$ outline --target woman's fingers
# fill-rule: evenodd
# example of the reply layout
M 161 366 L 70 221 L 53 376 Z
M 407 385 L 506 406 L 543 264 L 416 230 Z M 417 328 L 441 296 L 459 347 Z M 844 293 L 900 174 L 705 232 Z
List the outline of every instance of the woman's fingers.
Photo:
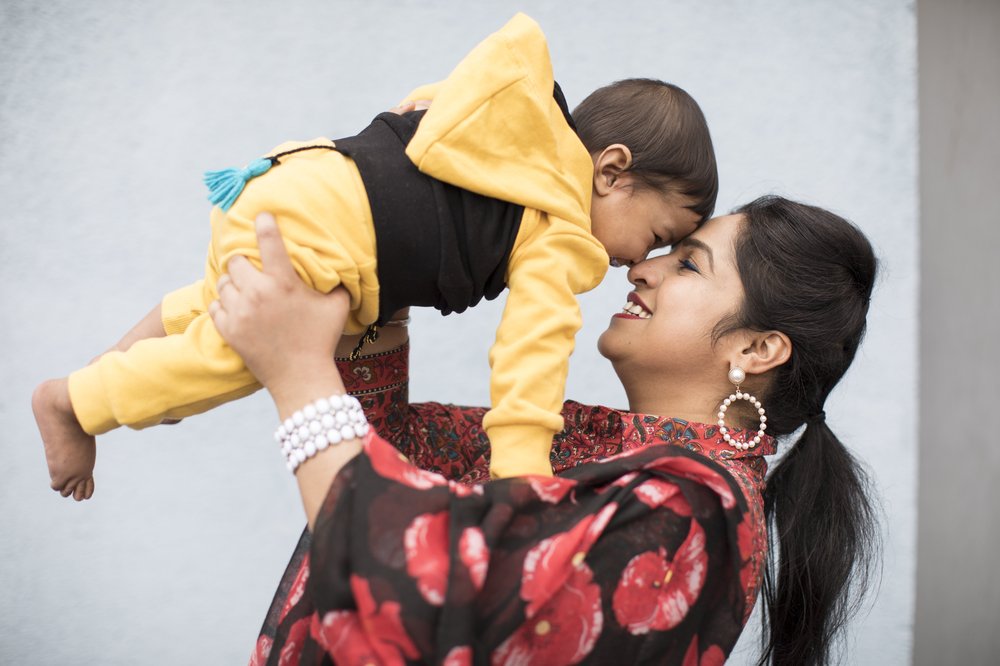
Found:
M 86 490 L 83 498 L 88 500 L 92 497 L 94 492 L 95 484 L 93 477 L 90 477 L 86 482 Z
M 208 312 L 217 331 L 226 339 L 229 330 L 228 323 L 227 314 L 217 299 L 209 303 L 208 308 Z
M 224 278 L 227 274 L 232 286 L 242 290 L 254 284 L 255 281 L 259 279 L 260 273 L 248 258 L 241 255 L 236 255 L 229 260 L 227 264 L 227 273 L 222 276 Z
M 261 212 L 255 219 L 258 244 L 261 255 L 263 272 L 272 276 L 282 278 L 297 278 L 278 228 L 274 216 L 266 212 Z
M 241 290 L 236 287 L 229 278 L 222 280 L 227 277 L 223 275 L 217 284 L 218 298 L 218 302 L 222 308 L 231 313 L 235 312 L 241 297 Z

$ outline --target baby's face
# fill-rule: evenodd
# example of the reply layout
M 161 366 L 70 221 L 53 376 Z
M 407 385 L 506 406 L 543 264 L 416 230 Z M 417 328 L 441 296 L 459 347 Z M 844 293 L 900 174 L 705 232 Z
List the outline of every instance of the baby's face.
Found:
M 696 230 L 700 216 L 684 206 L 692 204 L 688 198 L 677 194 L 666 195 L 662 192 L 648 187 L 635 186 L 617 188 L 603 196 L 594 196 L 591 209 L 592 233 L 604 246 L 611 259 L 612 265 L 630 266 L 642 261 L 651 250 L 675 244 Z M 620 178 L 630 178 L 629 174 L 623 174 Z

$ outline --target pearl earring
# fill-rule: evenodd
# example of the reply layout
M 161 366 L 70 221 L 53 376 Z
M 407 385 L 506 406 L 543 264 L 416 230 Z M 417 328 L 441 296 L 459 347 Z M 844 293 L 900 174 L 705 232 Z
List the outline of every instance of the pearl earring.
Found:
M 736 391 L 723 401 L 719 407 L 718 422 L 724 441 L 738 450 L 748 450 L 757 446 L 765 434 L 767 419 L 762 404 L 753 396 L 740 390 L 740 386 L 747 376 L 741 367 L 733 366 L 728 374 L 728 380 L 736 386 Z M 760 419 L 758 431 L 752 439 L 746 442 L 741 442 L 730 435 L 724 420 L 725 414 L 732 403 L 737 400 L 746 400 L 756 409 Z

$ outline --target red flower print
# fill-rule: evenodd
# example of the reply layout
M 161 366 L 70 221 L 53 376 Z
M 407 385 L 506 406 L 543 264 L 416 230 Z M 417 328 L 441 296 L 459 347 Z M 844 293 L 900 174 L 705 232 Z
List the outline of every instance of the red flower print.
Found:
M 618 478 L 612 482 L 611 486 L 619 486 L 623 487 L 629 484 L 638 476 L 638 472 L 633 471 L 626 474 Z
M 683 658 L 682 662 L 683 666 L 700 666 L 698 663 L 698 637 L 696 633 L 692 638 L 688 648 Z
M 526 617 L 530 619 L 539 608 L 548 603 L 550 596 L 558 590 L 566 578 L 571 575 L 574 569 L 582 564 L 590 548 L 603 531 L 618 507 L 617 503 L 610 503 L 599 512 L 580 521 L 569 531 L 543 540 L 530 550 L 525 557 L 522 574 L 521 598 L 528 602 L 525 611 Z
M 352 664 L 377 664 L 379 657 L 365 635 L 358 613 L 351 611 L 331 611 L 324 614 L 321 624 L 318 620 L 318 615 L 313 613 L 312 631 L 314 638 L 337 663 Z M 403 663 L 398 657 L 396 663 Z
M 482 590 L 489 564 L 489 553 L 482 530 L 477 527 L 464 528 L 459 541 L 459 558 L 468 571 L 473 585 L 477 591 Z
M 423 514 L 415 518 L 404 532 L 404 544 L 407 573 L 417 581 L 417 586 L 421 594 L 429 604 L 439 606 L 443 603 L 449 570 L 448 547 L 448 512 L 440 512 L 435 514 Z
M 638 485 L 634 491 L 638 499 L 652 508 L 668 508 L 678 515 L 686 517 L 691 515 L 690 505 L 676 484 L 661 479 L 653 478 Z
M 726 658 L 725 655 L 720 647 L 716 645 L 711 645 L 701 656 L 698 666 L 722 666 L 725 662 Z
M 452 493 L 457 497 L 467 497 L 473 495 L 483 495 L 484 491 L 483 486 L 477 483 L 464 483 L 453 481 L 448 481 L 448 486 Z
M 706 651 L 699 656 L 699 640 L 697 635 L 692 637 L 691 642 L 682 662 L 684 666 L 722 666 L 725 661 L 725 655 L 719 646 L 715 645 L 710 645 Z
M 680 457 L 671 457 L 656 461 L 650 465 L 650 469 L 656 469 L 701 483 L 716 492 L 721 499 L 724 508 L 729 509 L 735 507 L 735 498 L 728 482 L 720 474 L 698 461 Z
M 579 662 L 589 654 L 601 632 L 603 624 L 599 586 L 592 582 L 592 573 L 585 563 L 571 567 L 571 574 L 556 592 L 534 616 L 523 624 L 495 650 L 491 659 L 492 664 L 507 666 L 528 666 L 534 664 L 544 664 L 548 666 L 563 666 Z
M 366 452 L 376 473 L 383 477 L 414 489 L 428 489 L 437 486 L 447 486 L 447 480 L 441 475 L 421 469 L 411 464 L 409 460 L 393 447 L 376 435 L 370 430 L 364 439 Z
M 279 655 L 278 666 L 298 666 L 304 642 L 309 633 L 310 617 L 306 616 L 296 621 L 289 630 L 288 635 Z
M 461 646 L 452 648 L 446 656 L 441 666 L 471 666 L 473 653 L 469 646 Z
M 309 553 L 303 559 L 289 592 L 279 617 L 279 622 L 283 621 L 289 612 L 301 599 L 304 594 L 306 583 L 309 577 Z
M 416 659 L 420 654 L 401 625 L 399 602 L 387 601 L 378 606 L 373 597 L 367 580 L 355 575 L 351 575 L 351 586 L 359 611 L 331 611 L 326 613 L 320 623 L 316 614 L 313 615 L 312 635 L 336 663 L 351 664 L 379 664 L 383 666 L 400 666 L 408 659 Z
M 700 593 L 705 581 L 708 557 L 705 551 L 705 534 L 698 522 L 692 522 L 688 536 L 676 552 L 672 562 L 667 560 L 665 550 L 649 551 L 635 556 L 627 565 L 613 595 L 612 604 L 617 621 L 632 634 L 645 634 L 651 630 L 668 630 L 680 623 Z
M 549 503 L 556 504 L 563 500 L 567 493 L 577 485 L 575 481 L 559 477 L 546 477 L 532 476 L 528 478 L 528 482 L 535 493 L 543 501 Z
M 265 666 L 270 654 L 272 648 L 273 642 L 271 638 L 267 636 L 261 635 L 256 643 L 254 651 L 251 656 L 248 666 Z

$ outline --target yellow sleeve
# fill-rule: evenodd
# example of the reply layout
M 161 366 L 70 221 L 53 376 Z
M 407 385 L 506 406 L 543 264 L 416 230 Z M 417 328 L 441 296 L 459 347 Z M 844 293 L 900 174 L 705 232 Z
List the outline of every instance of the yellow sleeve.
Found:
M 168 335 L 183 332 L 192 321 L 199 315 L 207 311 L 207 305 L 204 301 L 203 293 L 204 287 L 203 279 L 169 293 L 161 301 L 161 319 L 164 330 Z
M 592 289 L 601 281 L 608 267 L 608 257 L 603 248 L 594 238 L 571 223 L 528 210 L 522 223 L 522 232 L 508 264 L 509 293 L 495 343 L 490 352 L 492 410 L 486 414 L 483 424 L 491 443 L 491 477 L 498 478 L 529 474 L 552 475 L 549 456 L 553 435 L 563 428 L 561 416 L 569 358 L 574 346 L 575 336 L 581 325 L 581 316 L 575 295 Z

